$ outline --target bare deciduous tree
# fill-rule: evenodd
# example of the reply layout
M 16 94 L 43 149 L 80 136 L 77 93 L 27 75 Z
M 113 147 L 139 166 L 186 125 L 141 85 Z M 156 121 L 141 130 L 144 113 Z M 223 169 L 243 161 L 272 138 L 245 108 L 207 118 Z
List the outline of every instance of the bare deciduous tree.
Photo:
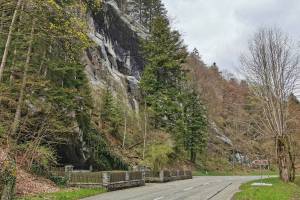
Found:
M 294 92 L 299 73 L 299 56 L 294 45 L 292 40 L 278 28 L 262 28 L 255 34 L 253 39 L 249 43 L 249 47 L 248 52 L 241 56 L 241 61 L 243 69 L 250 84 L 254 95 L 258 98 L 262 108 L 263 121 L 260 123 L 265 134 L 271 135 L 274 137 L 275 141 L 276 152 L 280 178 L 285 182 L 294 181 L 295 177 L 294 155 L 291 138 L 291 132 L 287 125 L 289 119 L 288 106 L 288 97 Z

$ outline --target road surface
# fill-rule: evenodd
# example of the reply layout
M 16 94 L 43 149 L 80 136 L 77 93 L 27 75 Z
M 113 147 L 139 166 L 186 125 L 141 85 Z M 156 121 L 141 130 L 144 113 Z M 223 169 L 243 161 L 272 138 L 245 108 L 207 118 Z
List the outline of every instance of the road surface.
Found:
M 249 176 L 245 177 L 239 176 L 211 176 L 207 177 L 203 176 L 201 177 L 195 177 L 192 179 L 165 183 L 155 184 L 147 184 L 146 186 L 111 192 L 92 197 L 86 198 L 83 200 L 230 200 L 234 194 L 239 191 L 239 187 L 242 183 L 261 178 L 257 176 Z

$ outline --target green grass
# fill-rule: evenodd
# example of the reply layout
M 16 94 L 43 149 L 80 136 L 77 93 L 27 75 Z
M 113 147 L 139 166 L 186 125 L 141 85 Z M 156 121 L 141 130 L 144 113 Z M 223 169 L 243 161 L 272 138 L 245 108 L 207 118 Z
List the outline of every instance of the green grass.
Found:
M 287 183 L 289 184 L 284 183 L 277 178 L 271 178 L 267 179 L 264 179 L 263 182 L 266 183 L 271 183 L 274 185 L 270 187 L 267 186 L 263 187 L 255 187 L 250 185 L 254 182 L 258 182 L 257 180 L 244 184 L 240 187 L 241 191 L 234 196 L 233 200 L 299 200 L 300 198 L 300 179 L 298 178 L 295 183 Z
M 106 190 L 101 188 L 97 188 L 99 189 L 73 189 L 63 190 L 59 192 L 53 193 L 42 194 L 34 196 L 28 197 L 23 197 L 17 199 L 19 200 L 77 200 L 83 198 L 92 196 L 100 194 L 106 192 Z
M 204 171 L 195 171 L 193 172 L 193 176 L 258 176 L 260 175 L 260 171 L 258 170 L 231 170 L 229 171 L 208 171 L 207 173 Z M 263 170 L 262 173 L 264 175 L 278 175 L 278 172 L 274 171 L 267 170 Z

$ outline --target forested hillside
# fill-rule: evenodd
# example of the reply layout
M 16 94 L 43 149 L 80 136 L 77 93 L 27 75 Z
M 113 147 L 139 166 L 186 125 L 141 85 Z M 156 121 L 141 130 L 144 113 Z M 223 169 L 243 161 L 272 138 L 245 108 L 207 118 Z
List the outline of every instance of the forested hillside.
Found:
M 259 123 L 261 106 L 251 93 L 248 83 L 237 79 L 233 75 L 222 73 L 216 64 L 208 65 L 203 62 L 198 51 L 188 52 L 179 32 L 171 28 L 166 9 L 160 0 L 113 0 L 109 1 L 75 0 L 7 0 L 0 2 L 0 54 L 2 59 L 0 69 L 0 163 L 1 167 L 0 172 L 14 181 L 16 166 L 39 175 L 55 166 L 73 165 L 78 169 L 87 169 L 91 166 L 96 170 L 123 170 L 138 165 L 144 165 L 156 170 L 167 168 L 197 168 L 201 170 L 219 170 L 223 167 L 229 169 L 236 164 L 247 167 L 253 159 L 268 159 L 274 161 L 275 150 L 271 144 L 273 139 L 261 133 Z M 297 133 L 300 110 L 298 99 L 291 95 L 290 102 L 295 120 L 289 123 Z
M 92 165 L 95 170 L 122 169 L 138 164 L 145 164 L 157 169 L 187 159 L 196 162 L 197 155 L 205 145 L 207 120 L 205 109 L 194 90 L 190 90 L 181 66 L 184 62 L 187 54 L 178 32 L 171 30 L 164 8 L 160 1 L 155 1 L 150 4 L 138 2 L 133 2 L 125 11 L 121 2 L 37 1 L 20 0 L 1 3 L 1 110 L 1 147 L 8 157 L 10 164 L 7 168 L 12 169 L 13 163 L 35 173 L 40 173 L 52 166 L 71 164 L 78 168 L 87 168 Z M 138 24 L 130 21 L 137 17 L 141 20 Z

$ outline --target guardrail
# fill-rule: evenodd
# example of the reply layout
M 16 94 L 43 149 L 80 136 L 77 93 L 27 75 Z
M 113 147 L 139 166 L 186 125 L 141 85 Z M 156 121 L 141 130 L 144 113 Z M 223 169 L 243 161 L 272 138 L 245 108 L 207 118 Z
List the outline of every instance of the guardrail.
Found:
M 96 172 L 91 172 L 88 170 L 73 170 L 73 167 L 67 166 L 63 171 L 62 168 L 53 168 L 50 172 L 52 176 L 56 176 L 65 177 L 67 180 L 67 185 L 73 187 L 104 187 L 110 190 L 114 190 L 132 187 L 141 186 L 145 185 L 145 176 L 143 172 L 135 171 L 118 171 Z
M 55 169 L 50 173 L 55 176 L 61 176 L 66 178 L 68 186 L 85 187 L 104 187 L 110 190 L 114 190 L 145 185 L 145 182 L 162 182 L 160 183 L 171 181 L 188 179 L 192 178 L 192 171 L 176 170 L 163 170 L 158 172 L 156 171 L 112 171 L 96 172 L 92 172 L 88 170 L 75 170 L 70 166 L 66 166 L 64 170 L 60 168 Z
M 70 172 L 69 176 L 68 185 L 71 186 L 87 187 L 91 186 L 96 187 L 101 187 L 102 185 L 102 172 Z

